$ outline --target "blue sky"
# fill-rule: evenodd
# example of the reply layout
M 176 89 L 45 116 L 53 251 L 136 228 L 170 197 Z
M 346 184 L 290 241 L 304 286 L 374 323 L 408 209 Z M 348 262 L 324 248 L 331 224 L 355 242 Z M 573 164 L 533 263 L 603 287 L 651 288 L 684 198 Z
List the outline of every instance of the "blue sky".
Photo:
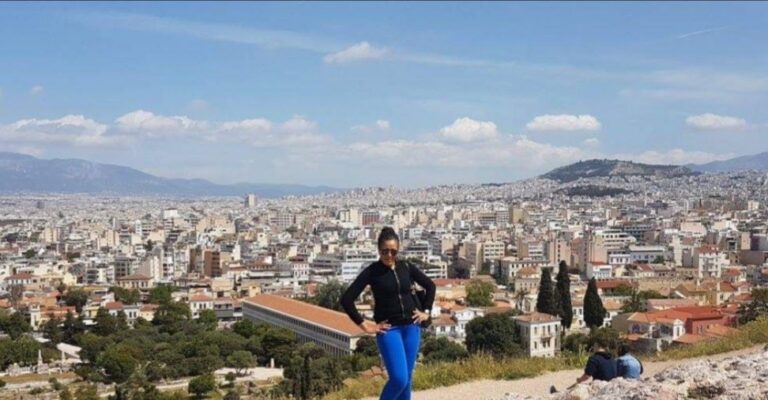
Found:
M 167 177 L 200 177 L 223 183 L 248 181 L 342 186 L 396 185 L 409 187 L 448 183 L 509 181 L 529 177 L 567 163 L 594 157 L 620 158 L 655 163 L 703 162 L 768 150 L 768 51 L 768 3 L 436 3 L 137 3 L 0 3 L 0 150 L 23 152 L 45 158 L 78 158 L 126 165 Z

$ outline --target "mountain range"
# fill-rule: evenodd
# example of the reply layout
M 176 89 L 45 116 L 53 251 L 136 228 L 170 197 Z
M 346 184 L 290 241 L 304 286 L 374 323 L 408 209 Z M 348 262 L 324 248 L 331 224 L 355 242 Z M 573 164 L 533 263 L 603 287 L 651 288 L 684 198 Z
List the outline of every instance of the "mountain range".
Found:
M 715 173 L 720 172 L 730 172 L 742 170 L 768 170 L 768 152 L 764 152 L 759 154 L 736 157 L 728 160 L 710 162 L 705 164 L 695 165 L 685 165 L 695 171 Z
M 208 196 L 242 196 L 248 192 L 264 198 L 274 198 L 291 195 L 297 196 L 344 191 L 345 189 L 323 186 L 310 186 L 294 184 L 241 183 L 228 185 L 217 184 L 203 179 L 183 179 L 159 177 L 125 166 L 97 163 L 76 159 L 41 159 L 23 154 L 8 152 L 0 152 L 0 193 L 80 193 L 132 195 L 161 195 L 191 197 Z M 563 183 L 577 180 L 581 178 L 613 176 L 655 176 L 664 177 L 687 176 L 703 173 L 729 172 L 743 170 L 768 170 L 768 151 L 763 153 L 703 164 L 673 165 L 652 165 L 619 160 L 587 160 L 557 168 L 541 176 Z
M 309 186 L 293 184 L 273 184 L 241 183 L 229 185 L 216 184 L 203 179 L 178 179 L 158 177 L 129 167 L 97 163 L 76 159 L 41 159 L 23 154 L 7 152 L 0 152 L 0 193 L 38 192 L 36 193 L 92 193 L 134 195 L 207 196 L 242 196 L 248 193 L 253 193 L 260 197 L 273 198 L 291 195 L 307 195 L 342 191 L 342 189 L 324 186 Z
M 593 159 L 579 162 L 565 166 L 557 168 L 541 176 L 542 177 L 564 183 L 573 181 L 583 178 L 617 176 L 646 176 L 669 177 L 687 176 L 699 174 L 687 167 L 672 165 L 654 165 L 618 160 Z
M 733 172 L 745 170 L 768 170 L 768 151 L 759 154 L 737 157 L 729 160 L 715 161 L 703 164 L 688 164 L 683 166 L 673 165 L 652 165 L 620 160 L 601 160 L 597 159 L 581 161 L 555 169 L 539 177 L 553 180 L 563 183 L 574 181 L 580 178 L 618 176 L 651 176 L 668 177 L 687 176 L 705 173 Z

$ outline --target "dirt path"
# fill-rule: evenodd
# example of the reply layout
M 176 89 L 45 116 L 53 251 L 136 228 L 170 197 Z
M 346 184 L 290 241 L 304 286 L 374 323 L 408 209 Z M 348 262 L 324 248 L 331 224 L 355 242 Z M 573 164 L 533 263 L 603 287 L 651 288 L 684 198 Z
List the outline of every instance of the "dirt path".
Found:
M 509 381 L 487 380 L 474 381 L 451 386 L 416 392 L 412 395 L 414 400 L 501 400 L 505 394 L 510 392 L 527 395 L 543 396 L 549 394 L 549 389 L 552 384 L 561 389 L 575 383 L 576 378 L 582 375 L 583 370 L 566 370 L 547 373 L 536 377 Z M 682 362 L 688 362 L 699 359 L 709 359 L 716 360 L 738 355 L 749 354 L 761 350 L 764 346 L 760 345 L 754 347 L 737 351 L 693 359 L 646 363 L 644 376 L 651 376 L 669 367 L 677 365 Z

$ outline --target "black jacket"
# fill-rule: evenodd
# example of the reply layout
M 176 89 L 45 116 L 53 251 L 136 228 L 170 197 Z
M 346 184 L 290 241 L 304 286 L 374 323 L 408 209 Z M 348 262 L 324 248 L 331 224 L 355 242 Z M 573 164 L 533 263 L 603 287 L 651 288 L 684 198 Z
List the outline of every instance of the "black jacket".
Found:
M 412 282 L 416 282 L 426 290 L 426 298 L 423 307 L 428 310 L 432 308 L 436 290 L 435 284 L 417 267 L 406 261 L 397 260 L 394 270 L 378 260 L 361 271 L 342 296 L 340 302 L 344 310 L 357 325 L 365 321 L 358 311 L 354 303 L 357 298 L 366 286 L 370 285 L 374 299 L 374 319 L 377 323 L 385 321 L 392 325 L 405 325 L 413 323 L 412 317 L 413 311 L 416 307 L 411 290 Z

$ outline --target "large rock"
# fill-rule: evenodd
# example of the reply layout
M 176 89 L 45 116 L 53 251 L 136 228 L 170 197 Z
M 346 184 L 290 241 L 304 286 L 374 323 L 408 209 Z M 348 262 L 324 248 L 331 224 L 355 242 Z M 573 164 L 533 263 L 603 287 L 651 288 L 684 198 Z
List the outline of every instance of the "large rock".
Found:
M 523 396 L 511 393 L 506 395 L 504 400 L 633 400 L 648 399 L 661 400 L 708 399 L 731 400 L 751 400 L 768 399 L 768 350 L 760 353 L 748 356 L 727 358 L 719 361 L 696 361 L 669 368 L 649 378 L 634 380 L 616 379 L 610 382 L 594 381 L 580 385 L 569 391 L 544 397 Z

